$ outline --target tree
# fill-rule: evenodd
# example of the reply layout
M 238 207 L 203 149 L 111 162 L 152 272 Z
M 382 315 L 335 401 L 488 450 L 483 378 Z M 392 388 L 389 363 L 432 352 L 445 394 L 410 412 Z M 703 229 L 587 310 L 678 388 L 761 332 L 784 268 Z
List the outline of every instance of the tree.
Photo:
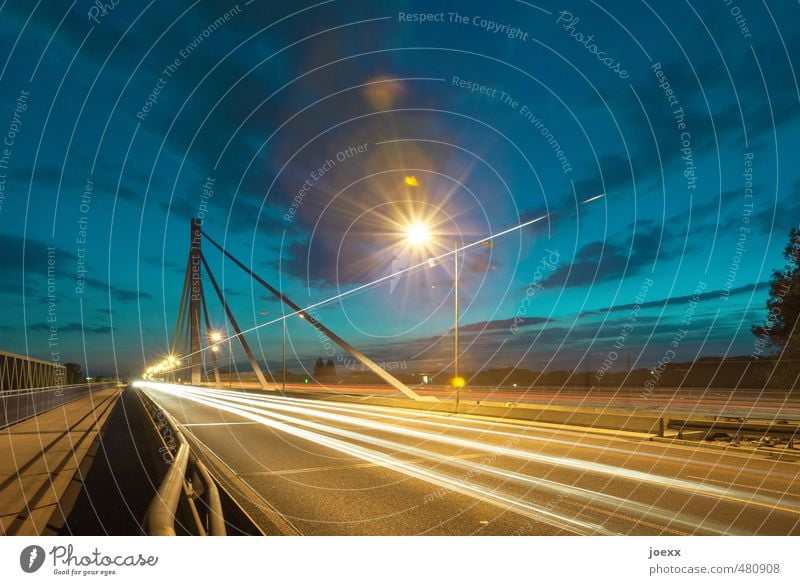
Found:
M 800 254 L 800 229 L 791 228 L 789 241 L 783 253 L 786 262 L 783 268 L 772 272 L 769 296 L 766 303 L 767 315 L 763 325 L 753 327 L 752 332 L 757 337 L 751 357 L 758 358 L 769 348 L 774 348 L 776 361 L 775 366 L 765 370 L 764 382 L 770 386 L 776 386 L 789 389 L 793 389 L 797 383 L 800 372 L 800 330 Z
M 767 303 L 767 316 L 763 325 L 752 328 L 753 334 L 767 346 L 771 346 L 781 352 L 794 355 L 800 353 L 800 332 L 798 332 L 798 318 L 800 318 L 800 253 L 800 229 L 792 228 L 790 232 L 790 240 L 783 253 L 786 263 L 783 269 L 773 271 Z
M 325 372 L 326 376 L 332 377 L 336 377 L 337 373 L 336 371 L 336 367 L 334 363 L 331 359 L 328 359 L 325 366 Z
M 323 375 L 325 367 L 322 358 L 318 358 L 315 363 L 313 371 L 313 375 L 316 380 Z
M 82 369 L 80 365 L 76 363 L 69 362 L 64 364 L 66 371 L 66 384 L 77 384 L 82 383 L 83 379 Z

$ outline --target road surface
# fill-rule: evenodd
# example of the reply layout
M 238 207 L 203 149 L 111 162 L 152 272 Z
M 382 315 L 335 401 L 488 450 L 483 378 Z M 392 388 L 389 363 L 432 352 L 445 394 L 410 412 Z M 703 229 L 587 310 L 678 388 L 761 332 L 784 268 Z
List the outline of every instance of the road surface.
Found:
M 249 503 L 269 512 L 287 532 L 330 535 L 481 534 L 522 535 L 595 534 L 667 535 L 714 534 L 800 534 L 800 464 L 768 459 L 764 456 L 652 442 L 642 437 L 548 429 L 499 421 L 406 410 L 147 382 L 137 384 L 177 419 L 190 436 L 219 458 L 242 486 Z

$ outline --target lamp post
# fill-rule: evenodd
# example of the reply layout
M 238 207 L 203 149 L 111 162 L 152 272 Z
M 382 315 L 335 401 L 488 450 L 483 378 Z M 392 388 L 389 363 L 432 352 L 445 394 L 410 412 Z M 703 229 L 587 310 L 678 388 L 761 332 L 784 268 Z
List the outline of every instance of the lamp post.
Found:
M 460 403 L 460 393 L 461 389 L 464 385 L 464 381 L 459 375 L 459 295 L 458 291 L 459 275 L 459 261 L 458 257 L 459 249 L 459 242 L 453 241 L 454 250 L 453 254 L 454 260 L 454 356 L 453 362 L 454 376 L 452 380 L 452 384 L 456 389 L 456 412 Z M 426 225 L 419 223 L 414 223 L 407 227 L 407 238 L 410 243 L 418 246 L 423 245 L 429 241 L 430 237 L 429 229 Z
M 458 285 L 459 281 L 458 248 L 458 242 L 454 242 L 454 374 L 453 383 L 456 387 L 456 413 L 460 403 L 460 393 L 463 382 L 459 375 L 459 300 Z
M 211 345 L 211 352 L 212 366 L 214 370 L 215 382 L 218 387 L 221 386 L 221 382 L 217 358 L 216 354 L 219 352 L 219 348 L 217 344 L 221 341 L 223 337 L 221 332 L 217 331 L 210 331 L 208 335 Z
M 282 311 L 282 392 L 285 393 L 286 389 L 286 336 L 287 332 L 286 327 L 286 316 L 284 311 Z M 271 313 L 265 310 L 259 311 L 259 315 L 270 315 Z
M 285 314 L 282 320 L 283 337 L 282 348 L 282 391 L 285 395 L 286 387 L 286 319 Z

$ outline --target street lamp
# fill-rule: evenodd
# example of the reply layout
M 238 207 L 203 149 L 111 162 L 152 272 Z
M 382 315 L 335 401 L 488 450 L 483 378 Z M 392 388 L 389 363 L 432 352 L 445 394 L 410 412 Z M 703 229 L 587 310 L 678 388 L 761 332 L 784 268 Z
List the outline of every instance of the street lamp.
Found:
M 286 317 L 285 313 L 282 313 L 283 316 L 282 321 L 282 392 L 285 393 L 286 389 Z M 270 311 L 263 310 L 258 313 L 264 315 L 270 315 Z
M 454 376 L 452 380 L 452 384 L 456 389 L 456 411 L 460 402 L 460 394 L 461 388 L 465 386 L 465 380 L 459 374 L 459 297 L 458 292 L 459 270 L 458 256 L 459 250 L 458 242 L 454 241 L 454 315 Z M 430 231 L 427 225 L 419 222 L 414 222 L 407 227 L 406 232 L 408 242 L 415 246 L 424 246 L 430 239 Z M 432 266 L 432 258 L 428 263 Z
M 211 352 L 212 366 L 214 370 L 215 380 L 216 385 L 221 387 L 221 382 L 216 354 L 220 351 L 219 344 L 223 338 L 222 332 L 218 330 L 208 331 L 209 340 L 211 343 Z

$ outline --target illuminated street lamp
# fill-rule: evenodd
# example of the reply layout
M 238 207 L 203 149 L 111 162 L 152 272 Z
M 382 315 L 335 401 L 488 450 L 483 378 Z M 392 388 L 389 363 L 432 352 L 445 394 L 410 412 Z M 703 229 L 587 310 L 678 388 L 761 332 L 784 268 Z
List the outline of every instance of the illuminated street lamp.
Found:
M 458 288 L 459 274 L 458 253 L 459 251 L 458 242 L 454 242 L 454 355 L 454 375 L 451 381 L 452 385 L 456 388 L 456 410 L 460 402 L 460 392 L 467 382 L 459 374 L 459 301 Z M 424 246 L 430 239 L 430 229 L 423 223 L 415 222 L 407 227 L 406 232 L 408 242 L 415 246 Z M 428 265 L 433 265 L 431 258 Z
M 223 340 L 223 335 L 221 331 L 217 330 L 210 330 L 208 333 L 208 337 L 211 344 L 210 348 L 212 353 L 211 357 L 216 386 L 221 386 L 221 382 L 217 358 L 216 354 L 220 351 L 219 343 Z

